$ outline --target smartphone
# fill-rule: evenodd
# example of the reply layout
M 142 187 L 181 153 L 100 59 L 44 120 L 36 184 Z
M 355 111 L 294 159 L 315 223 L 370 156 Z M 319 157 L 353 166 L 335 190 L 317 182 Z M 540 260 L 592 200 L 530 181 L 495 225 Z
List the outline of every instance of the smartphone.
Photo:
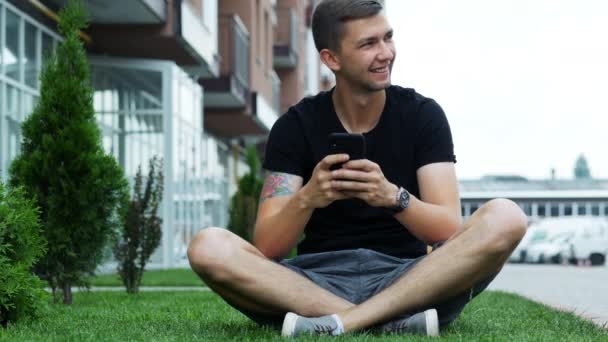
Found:
M 341 133 L 331 133 L 328 138 L 329 142 L 329 154 L 340 154 L 344 153 L 349 155 L 350 159 L 348 160 L 366 159 L 366 147 L 365 138 L 363 134 Z M 330 170 L 333 170 L 341 168 L 343 163 L 339 163 L 331 166 Z

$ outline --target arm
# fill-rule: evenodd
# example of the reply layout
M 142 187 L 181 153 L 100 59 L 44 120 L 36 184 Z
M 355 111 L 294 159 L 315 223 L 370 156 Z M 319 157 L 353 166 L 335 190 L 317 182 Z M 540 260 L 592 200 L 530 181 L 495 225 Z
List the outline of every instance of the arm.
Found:
M 419 239 L 429 244 L 449 239 L 458 229 L 461 224 L 461 208 L 457 181 L 454 164 L 450 162 L 427 164 L 417 170 L 417 176 L 420 192 L 420 199 L 410 194 L 410 207 L 394 216 L 399 222 L 408 227 L 410 232 Z
M 286 254 L 297 242 L 302 233 L 307 222 L 314 211 L 306 206 L 298 192 L 302 187 L 302 177 L 284 173 L 270 173 L 267 177 L 261 194 L 254 234 L 254 244 L 264 255 L 270 258 L 276 258 Z
M 274 259 L 284 256 L 295 246 L 315 208 L 325 207 L 336 200 L 347 197 L 331 188 L 332 174 L 329 169 L 332 164 L 348 161 L 348 155 L 341 155 L 330 155 L 321 160 L 314 170 L 310 180 L 306 185 L 302 186 L 303 181 L 302 177 L 283 173 L 272 173 L 267 176 L 261 195 L 257 218 L 254 231 L 254 245 L 268 258 Z
M 395 216 L 414 236 L 428 244 L 446 240 L 456 232 L 460 225 L 460 202 L 454 164 L 450 162 L 429 164 L 417 169 L 417 176 L 421 198 L 419 199 L 410 194 L 410 203 L 409 207 Z M 381 207 L 392 207 L 396 205 L 398 187 L 387 180 L 378 165 L 368 160 L 357 160 L 346 163 L 343 169 L 334 171 L 334 181 L 332 186 L 346 195 L 358 198 L 365 201 L 372 206 Z

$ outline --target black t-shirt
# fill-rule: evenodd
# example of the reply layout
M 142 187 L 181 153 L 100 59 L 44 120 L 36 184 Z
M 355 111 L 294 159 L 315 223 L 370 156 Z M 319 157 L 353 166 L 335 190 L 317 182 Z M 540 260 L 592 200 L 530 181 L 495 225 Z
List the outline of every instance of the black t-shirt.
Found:
M 450 128 L 444 112 L 436 102 L 417 93 L 412 89 L 392 86 L 386 89 L 386 103 L 379 121 L 371 131 L 365 133 L 367 158 L 379 165 L 388 181 L 405 188 L 412 194 L 419 198 L 419 190 L 415 171 L 423 165 L 438 162 L 456 162 Z M 334 201 L 328 207 L 315 210 L 305 228 L 305 237 L 298 246 L 298 253 L 302 254 L 349 249 L 365 248 L 401 258 L 412 258 L 426 254 L 426 245 L 415 237 L 386 210 L 373 207 L 358 199 Z M 270 171 L 286 173 L 303 177 L 303 185 L 308 182 L 317 163 L 328 154 L 328 134 L 335 132 L 346 132 L 335 112 L 331 95 L 333 90 L 302 100 L 279 118 L 271 130 L 266 149 L 264 168 Z

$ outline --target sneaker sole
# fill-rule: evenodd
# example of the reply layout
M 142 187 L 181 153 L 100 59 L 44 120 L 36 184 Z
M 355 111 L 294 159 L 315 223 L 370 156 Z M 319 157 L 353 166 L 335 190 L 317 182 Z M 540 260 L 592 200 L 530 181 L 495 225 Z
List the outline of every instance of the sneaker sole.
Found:
M 427 336 L 439 336 L 439 330 L 438 315 L 436 309 L 430 309 L 425 311 L 426 328 Z
M 285 337 L 289 337 L 293 336 L 295 328 L 296 322 L 299 316 L 293 313 L 290 312 L 286 314 L 283 324 L 282 328 L 281 335 Z

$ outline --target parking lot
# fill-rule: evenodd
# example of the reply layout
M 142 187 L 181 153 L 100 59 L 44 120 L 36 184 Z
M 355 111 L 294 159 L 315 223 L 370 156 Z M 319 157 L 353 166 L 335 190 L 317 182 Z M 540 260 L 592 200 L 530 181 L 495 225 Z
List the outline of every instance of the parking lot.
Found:
M 579 315 L 592 320 L 599 325 L 608 327 L 608 266 L 594 267 L 584 267 L 556 265 L 512 264 L 507 264 L 489 287 L 492 290 L 501 290 L 516 293 L 529 298 L 549 305 L 556 308 L 574 312 Z

